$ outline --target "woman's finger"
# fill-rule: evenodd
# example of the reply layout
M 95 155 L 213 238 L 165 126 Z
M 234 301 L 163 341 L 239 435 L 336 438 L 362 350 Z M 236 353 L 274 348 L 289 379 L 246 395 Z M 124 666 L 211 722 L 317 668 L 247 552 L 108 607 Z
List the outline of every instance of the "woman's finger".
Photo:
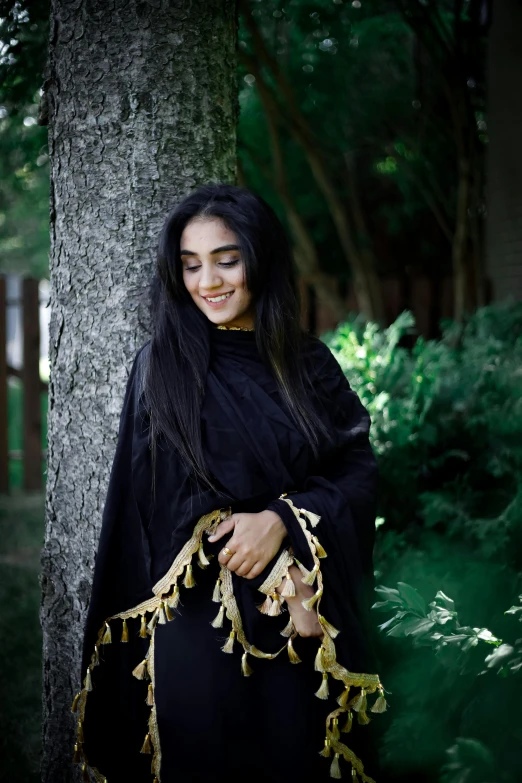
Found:
M 228 565 L 228 563 L 235 554 L 234 546 L 231 538 L 224 547 L 220 551 L 218 555 L 218 562 L 222 565 Z
M 249 572 L 244 575 L 244 578 L 249 579 L 253 579 L 257 577 L 262 571 L 264 567 L 258 560 L 250 570 Z
M 246 561 L 243 554 L 236 553 L 228 559 L 225 565 L 229 571 L 236 572 L 242 565 Z
M 233 530 L 235 526 L 235 520 L 234 515 L 232 515 L 226 519 L 218 525 L 213 535 L 209 536 L 208 539 L 211 543 L 218 540 Z
M 248 573 L 252 571 L 252 560 L 243 560 L 243 563 L 237 568 L 235 572 L 237 576 L 245 577 Z

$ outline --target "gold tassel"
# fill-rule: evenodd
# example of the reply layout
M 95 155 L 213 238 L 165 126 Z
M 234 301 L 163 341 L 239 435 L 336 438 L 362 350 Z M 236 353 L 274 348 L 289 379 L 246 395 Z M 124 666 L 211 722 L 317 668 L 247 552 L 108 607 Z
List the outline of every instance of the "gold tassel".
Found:
M 313 536 L 313 540 L 316 548 L 316 553 L 318 558 L 321 559 L 327 557 L 327 554 L 316 536 Z
M 318 617 L 319 622 L 324 629 L 332 639 L 335 639 L 339 633 L 339 630 L 335 628 L 332 624 L 328 622 L 324 616 L 320 615 Z
M 353 714 L 351 710 L 348 710 L 345 723 L 344 724 L 341 730 L 344 733 L 349 733 L 351 730 L 352 726 Z
M 223 620 L 225 608 L 223 604 L 222 603 L 219 610 L 217 615 L 211 623 L 212 627 L 216 628 L 220 628 L 223 627 Z
M 76 714 L 77 710 L 78 702 L 81 694 L 81 691 L 75 695 L 71 707 L 71 712 Z
M 331 744 L 329 739 L 325 738 L 324 744 L 324 748 L 318 754 L 326 758 L 330 757 L 331 753 Z
M 313 528 L 317 525 L 321 518 L 321 516 L 314 513 L 305 509 L 299 509 L 302 514 L 309 520 Z
M 109 626 L 108 622 L 105 622 L 105 626 L 106 626 L 104 634 L 102 640 L 101 644 L 108 644 L 112 642 L 112 638 L 110 626 Z
M 355 711 L 366 710 L 367 703 L 366 692 L 364 687 L 362 687 L 352 706 Z
M 317 697 L 324 700 L 328 698 L 329 693 L 328 682 L 328 676 L 327 672 L 323 672 L 321 685 L 315 694 Z
M 94 666 L 99 665 L 100 661 L 99 656 L 99 647 L 98 643 L 96 643 L 94 649 L 94 660 L 93 664 Z
M 367 725 L 371 720 L 367 714 L 365 710 L 360 709 L 357 714 L 357 720 L 360 725 Z
M 120 642 L 127 642 L 129 641 L 129 637 L 127 624 L 126 619 L 123 619 L 122 632 L 121 638 Z
M 332 727 L 331 732 L 334 739 L 339 740 L 340 736 L 340 733 L 338 723 L 338 719 L 337 717 L 332 719 Z
M 138 664 L 132 672 L 133 676 L 140 680 L 148 679 L 147 659 L 145 659 L 139 664 Z
M 78 721 L 77 732 L 77 736 L 78 742 L 83 743 L 84 741 L 83 724 L 81 720 Z
M 159 618 L 158 620 L 159 624 L 166 624 L 167 622 L 167 618 L 165 612 L 165 605 L 163 601 L 162 601 L 158 609 L 159 614 Z
M 350 685 L 346 685 L 344 690 L 343 691 L 337 699 L 338 704 L 342 707 L 346 707 L 347 704 L 350 691 Z
M 141 749 L 140 753 L 147 754 L 151 754 L 152 750 L 150 734 L 148 733 L 147 733 Z
M 92 685 L 91 670 L 89 666 L 87 669 L 86 676 L 84 682 L 84 686 L 86 691 L 90 692 L 93 688 Z
M 309 578 L 310 574 L 310 572 L 298 559 L 294 557 L 294 560 L 304 578 Z
M 382 687 L 379 690 L 379 695 L 372 707 L 370 711 L 376 713 L 382 713 L 386 711 L 387 705 Z
M 165 603 L 164 601 L 164 610 L 166 618 L 168 621 L 172 621 L 175 617 L 170 608 L 167 600 Z
M 302 606 L 308 611 L 311 611 L 314 605 L 321 596 L 322 594 L 322 589 L 318 589 L 311 598 L 308 599 L 301 602 Z
M 196 585 L 193 575 L 192 569 L 192 565 L 189 563 L 186 567 L 185 577 L 183 583 L 186 588 L 190 588 Z
M 212 601 L 220 604 L 222 595 L 221 594 L 221 580 L 218 576 L 218 578 L 215 585 L 212 597 Z
M 146 703 L 149 707 L 154 705 L 154 696 L 153 687 L 152 683 L 149 683 L 148 688 L 147 694 Z
M 352 766 L 351 774 L 352 776 L 352 781 L 355 783 L 358 781 L 357 773 L 356 769 Z
M 274 592 L 272 595 L 272 604 L 268 615 L 272 617 L 281 615 L 281 599 L 278 593 Z
M 230 633 L 230 634 L 228 639 L 221 649 L 222 649 L 222 651 L 227 653 L 231 653 L 233 652 L 233 648 L 235 636 L 235 632 L 233 629 Z
M 341 779 L 341 772 L 339 762 L 339 753 L 335 753 L 330 768 L 330 777 L 337 779 Z
M 316 578 L 317 574 L 319 570 L 319 566 L 316 564 L 311 572 L 308 572 L 308 575 L 303 577 L 301 580 L 303 583 L 309 586 L 312 586 Z
M 147 626 L 147 627 L 151 633 L 155 628 L 158 622 L 159 618 L 159 608 L 156 608 Z
M 293 646 L 292 638 L 288 638 L 287 647 L 289 659 L 291 663 L 296 664 L 302 662 L 298 655 Z
M 289 637 L 293 632 L 294 628 L 292 618 L 290 617 L 289 621 L 285 627 L 280 633 L 283 637 Z
M 287 569 L 286 575 L 286 579 L 285 584 L 281 592 L 281 595 L 286 598 L 289 597 L 295 597 L 296 593 L 294 583 L 288 570 Z
M 81 761 L 81 754 L 80 750 L 79 745 L 78 743 L 75 743 L 74 748 L 73 763 L 80 763 Z
M 179 586 L 175 583 L 172 595 L 168 597 L 167 601 L 168 605 L 171 609 L 175 609 L 178 607 L 180 598 Z
M 267 595 L 264 602 L 260 605 L 257 607 L 261 613 L 266 614 L 264 615 L 269 615 L 272 605 L 272 599 L 269 594 Z
M 209 565 L 210 565 L 210 562 L 206 556 L 203 547 L 203 542 L 201 541 L 198 548 L 198 563 L 200 567 L 204 569 L 205 568 Z
M 84 783 L 90 783 L 91 779 L 87 768 L 87 764 L 83 762 L 82 767 L 82 781 L 84 781 Z
M 247 652 L 245 651 L 242 656 L 241 666 L 243 675 L 248 677 L 249 676 L 253 673 L 253 671 L 249 665 L 248 663 L 247 656 Z
M 147 636 L 146 615 L 142 613 L 141 618 L 141 623 L 140 627 L 139 636 L 142 638 L 147 638 Z
M 323 657 L 324 649 L 322 643 L 318 649 L 315 659 L 314 666 L 315 671 L 323 672 L 325 671 L 324 666 L 324 662 Z

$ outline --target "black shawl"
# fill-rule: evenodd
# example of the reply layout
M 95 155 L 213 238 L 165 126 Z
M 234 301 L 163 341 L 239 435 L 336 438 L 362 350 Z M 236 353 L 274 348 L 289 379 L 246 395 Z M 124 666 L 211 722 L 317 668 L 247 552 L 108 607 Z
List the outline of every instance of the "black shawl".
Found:
M 79 720 L 74 759 L 99 780 L 115 783 L 117 776 L 104 772 L 119 747 L 116 733 L 136 748 L 136 771 L 147 756 L 156 782 L 161 779 L 161 751 L 154 695 L 162 683 L 155 681 L 154 666 L 157 629 L 173 620 L 183 606 L 183 594 L 199 581 L 197 565 L 205 569 L 225 542 L 212 549 L 203 535 L 231 513 L 272 509 L 280 515 L 289 533 L 277 555 L 256 580 L 246 580 L 221 568 L 210 599 L 221 605 L 214 628 L 223 628 L 228 639 L 221 649 L 226 653 L 240 649 L 242 675 L 249 676 L 256 658 L 268 660 L 287 658 L 287 664 L 299 662 L 299 641 L 275 589 L 286 578 L 289 564 L 298 563 L 304 581 L 317 589 L 307 608 L 316 609 L 325 632 L 312 665 L 320 684 L 316 694 L 321 699 L 333 699 L 317 749 L 330 760 L 330 776 L 340 777 L 339 758 L 349 763 L 354 780 L 372 781 L 348 741 L 352 725 L 370 723 L 368 712 L 383 712 L 387 708 L 370 639 L 368 616 L 374 582 L 372 556 L 374 542 L 377 477 L 376 461 L 369 442 L 370 418 L 328 347 L 317 338 L 307 337 L 303 357 L 314 379 L 316 408 L 333 438 L 322 437 L 318 460 L 291 419 L 271 373 L 260 358 L 253 331 L 210 329 L 211 357 L 202 412 L 202 440 L 207 464 L 222 493 L 216 494 L 198 485 L 187 473 L 174 451 L 158 438 L 155 500 L 152 504 L 149 422 L 142 395 L 149 341 L 137 352 L 129 375 L 120 419 L 118 439 L 105 504 L 83 646 L 82 670 L 83 686 L 72 704 Z

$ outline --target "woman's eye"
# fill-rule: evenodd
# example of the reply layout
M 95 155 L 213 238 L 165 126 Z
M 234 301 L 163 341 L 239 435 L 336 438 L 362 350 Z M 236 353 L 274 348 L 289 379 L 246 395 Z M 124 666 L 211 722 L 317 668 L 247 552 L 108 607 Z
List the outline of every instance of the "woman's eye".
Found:
M 235 260 L 228 262 L 220 262 L 221 266 L 230 267 L 235 265 L 239 263 L 240 259 L 235 259 Z M 193 266 L 195 267 L 185 267 L 186 272 L 187 271 L 195 271 L 199 269 L 201 267 L 197 266 Z

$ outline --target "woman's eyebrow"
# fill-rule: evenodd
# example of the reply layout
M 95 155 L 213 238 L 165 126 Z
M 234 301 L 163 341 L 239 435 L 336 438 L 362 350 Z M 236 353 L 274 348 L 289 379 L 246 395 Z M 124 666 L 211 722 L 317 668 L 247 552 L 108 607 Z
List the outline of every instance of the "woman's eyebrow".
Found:
M 210 251 L 210 255 L 217 254 L 221 252 L 229 251 L 234 250 L 239 250 L 239 246 L 234 244 L 228 244 L 230 245 L 225 245 L 217 248 Z M 180 256 L 185 255 L 197 256 L 198 254 L 196 252 L 185 249 L 180 250 Z

